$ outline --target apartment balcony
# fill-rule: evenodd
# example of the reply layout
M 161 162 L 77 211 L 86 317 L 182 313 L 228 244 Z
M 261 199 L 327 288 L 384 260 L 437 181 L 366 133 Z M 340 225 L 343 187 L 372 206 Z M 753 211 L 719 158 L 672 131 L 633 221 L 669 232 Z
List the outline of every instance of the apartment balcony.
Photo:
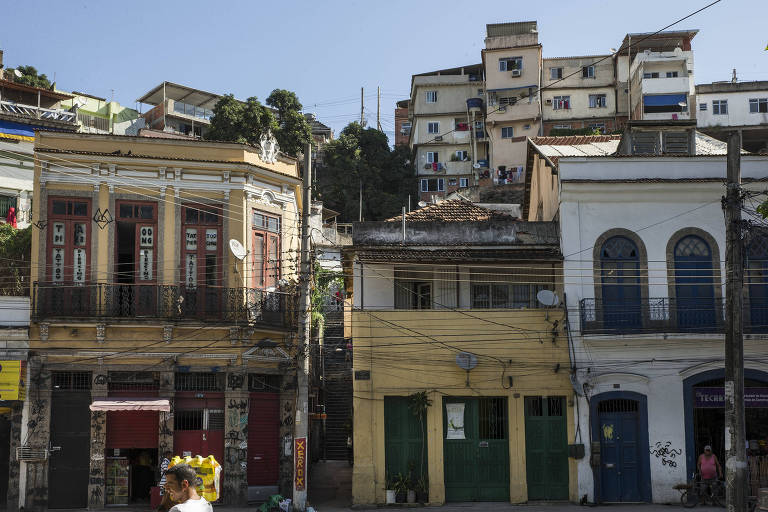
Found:
M 533 101 L 529 103 L 527 100 L 521 100 L 514 104 L 501 105 L 497 104 L 489 104 L 487 108 L 486 124 L 516 120 L 535 119 L 540 116 L 539 109 L 540 105 L 538 101 Z
M 81 284 L 39 283 L 35 282 L 32 291 L 32 320 L 37 322 L 62 321 L 139 321 L 233 323 L 279 328 L 286 328 L 290 323 L 289 313 L 293 308 L 291 295 L 281 292 L 271 292 L 250 288 L 232 288 L 208 286 L 189 287 L 182 285 L 97 283 Z
M 643 78 L 641 81 L 641 94 L 662 94 L 679 93 L 690 94 L 690 79 L 686 76 L 681 77 L 673 77 L 667 78 L 663 77 L 657 78 Z
M 663 333 L 720 334 L 724 333 L 725 317 L 724 312 L 725 300 L 720 298 L 651 298 L 643 300 L 627 300 L 611 302 L 590 298 L 580 300 L 580 318 L 582 335 L 613 335 L 655 333 Z M 757 301 L 744 300 L 744 332 L 753 334 L 768 333 L 768 299 Z
M 30 119 L 38 119 L 42 120 L 77 124 L 77 116 L 75 112 L 69 112 L 57 109 L 51 109 L 2 100 L 0 103 L 0 114 L 12 115 Z

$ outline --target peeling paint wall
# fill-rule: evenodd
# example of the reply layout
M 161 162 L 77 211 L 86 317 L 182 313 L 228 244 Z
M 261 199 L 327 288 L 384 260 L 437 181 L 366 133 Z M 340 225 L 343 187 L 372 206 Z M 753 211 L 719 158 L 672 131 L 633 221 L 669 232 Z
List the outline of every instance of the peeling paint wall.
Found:
M 107 418 L 107 413 L 103 411 L 90 411 L 90 461 L 88 491 L 88 509 L 99 509 L 105 507 L 105 457 Z M 92 380 L 92 400 L 107 398 L 107 379 L 98 376 Z
M 18 511 L 19 507 L 20 473 L 20 463 L 16 458 L 16 448 L 20 446 L 21 440 L 22 410 L 22 402 L 17 402 L 12 406 L 10 430 L 10 444 L 9 448 L 10 454 L 8 478 L 7 510 L 13 512 Z
M 293 454 L 294 414 L 294 409 L 296 398 L 296 375 L 284 375 L 280 396 L 280 440 L 279 493 L 284 496 L 292 496 L 294 467 Z
M 29 419 L 27 423 L 28 444 L 31 449 L 42 450 L 49 448 L 50 438 L 51 389 L 51 375 L 49 370 L 42 368 L 40 359 L 34 359 L 29 362 L 30 380 L 30 386 L 28 398 L 29 404 Z M 31 462 L 26 464 L 25 510 L 42 511 L 48 509 L 48 462 Z

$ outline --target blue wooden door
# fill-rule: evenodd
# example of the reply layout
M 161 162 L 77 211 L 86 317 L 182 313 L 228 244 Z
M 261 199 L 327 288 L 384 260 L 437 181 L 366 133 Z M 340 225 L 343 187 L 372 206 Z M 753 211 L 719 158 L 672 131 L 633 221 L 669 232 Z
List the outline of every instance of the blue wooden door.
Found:
M 600 473 L 602 502 L 638 502 L 642 500 L 640 489 L 637 401 L 621 399 L 606 401 L 600 404 L 602 409 L 599 414 L 599 419 L 601 451 L 601 469 Z
M 695 331 L 710 330 L 716 326 L 712 256 L 710 247 L 704 240 L 692 235 L 682 238 L 675 247 L 675 271 L 677 320 L 679 328 Z
M 601 272 L 603 303 L 603 324 L 606 329 L 633 330 L 641 327 L 641 309 L 639 252 L 636 245 L 628 238 L 617 236 L 609 239 L 604 243 L 601 249 Z
M 747 251 L 748 261 L 747 279 L 749 284 L 750 331 L 761 333 L 768 332 L 768 236 L 758 236 L 749 243 Z

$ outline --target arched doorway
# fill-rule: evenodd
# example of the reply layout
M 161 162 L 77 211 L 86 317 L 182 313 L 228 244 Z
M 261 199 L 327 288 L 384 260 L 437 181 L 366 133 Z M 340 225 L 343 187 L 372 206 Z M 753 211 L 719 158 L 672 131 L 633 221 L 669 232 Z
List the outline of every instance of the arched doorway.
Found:
M 650 502 L 652 498 L 650 482 L 650 462 L 647 447 L 648 441 L 647 398 L 642 394 L 631 392 L 607 392 L 592 397 L 590 410 L 593 443 L 600 442 L 599 466 L 595 472 L 595 495 L 602 502 Z
M 695 235 L 688 235 L 679 240 L 675 246 L 674 254 L 675 268 L 675 284 L 677 319 L 678 327 L 683 330 L 691 330 L 696 331 L 713 329 L 716 325 L 712 252 L 708 243 L 700 237 Z
M 600 254 L 601 277 L 603 304 L 603 321 L 606 329 L 638 329 L 641 325 L 641 304 L 640 265 L 639 252 L 635 243 L 625 236 L 614 236 L 604 242 Z
M 710 444 L 723 465 L 725 461 L 724 400 L 724 369 L 717 369 L 700 373 L 686 378 L 683 382 L 686 441 L 686 470 L 689 475 L 696 471 L 696 460 L 705 445 Z M 746 432 L 751 454 L 749 458 L 765 457 L 768 464 L 768 372 L 746 368 L 744 372 L 745 384 L 745 406 Z

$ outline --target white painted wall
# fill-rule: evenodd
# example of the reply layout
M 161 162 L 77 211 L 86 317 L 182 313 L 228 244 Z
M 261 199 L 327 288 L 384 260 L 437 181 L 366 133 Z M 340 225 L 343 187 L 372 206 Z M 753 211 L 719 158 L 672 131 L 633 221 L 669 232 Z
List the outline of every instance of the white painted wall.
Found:
M 724 126 L 741 126 L 768 125 L 768 113 L 749 113 L 749 100 L 753 98 L 768 98 L 768 90 L 762 91 L 729 92 L 698 94 L 695 107 L 696 109 L 697 125 L 701 127 Z M 727 100 L 727 107 L 728 113 L 724 115 L 714 115 L 712 103 L 713 100 Z M 706 103 L 706 110 L 701 110 L 700 103 Z
M 681 228 L 696 227 L 709 233 L 717 242 L 723 276 L 725 229 L 720 201 L 724 190 L 721 182 L 612 183 L 599 180 L 643 178 L 725 178 L 725 157 L 663 158 L 560 158 L 561 193 L 560 200 L 561 240 L 564 259 L 565 289 L 576 357 L 578 390 L 586 383 L 590 397 L 608 391 L 633 391 L 647 396 L 649 442 L 648 451 L 650 459 L 652 498 L 656 503 L 679 503 L 679 494 L 672 486 L 686 481 L 686 446 L 683 401 L 683 380 L 692 375 L 723 366 L 723 336 L 715 334 L 641 334 L 581 335 L 579 321 L 579 300 L 595 296 L 593 272 L 593 248 L 598 236 L 613 228 L 624 228 L 635 232 L 645 245 L 648 259 L 649 297 L 668 297 L 666 247 L 671 236 Z M 766 370 L 764 340 L 748 338 L 745 344 L 745 367 Z M 588 455 L 578 462 L 579 495 L 586 494 L 593 501 L 593 474 Z M 744 177 L 768 177 L 768 157 L 742 157 Z M 580 396 L 576 415 L 585 442 L 588 446 L 590 425 L 589 402 Z M 668 442 L 672 449 L 681 451 L 673 458 L 660 458 L 651 453 L 656 442 Z M 589 182 L 573 183 L 573 179 L 589 179 Z

